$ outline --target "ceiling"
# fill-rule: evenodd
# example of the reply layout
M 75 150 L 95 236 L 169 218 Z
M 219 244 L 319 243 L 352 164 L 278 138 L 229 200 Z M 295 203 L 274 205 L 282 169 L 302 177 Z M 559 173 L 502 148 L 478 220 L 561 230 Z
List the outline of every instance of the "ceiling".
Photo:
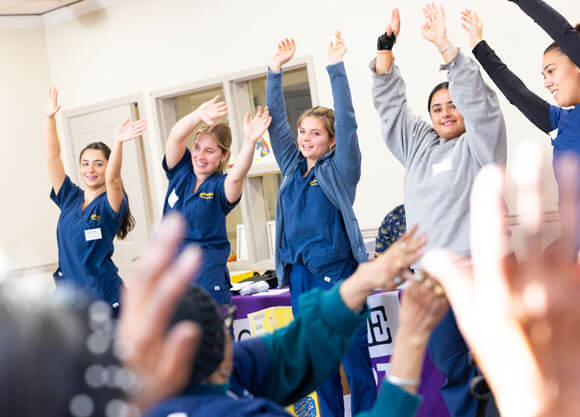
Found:
M 83 1 L 81 0 L 0 0 L 0 16 L 22 16 L 29 15 L 27 16 L 41 15 L 59 8 Z

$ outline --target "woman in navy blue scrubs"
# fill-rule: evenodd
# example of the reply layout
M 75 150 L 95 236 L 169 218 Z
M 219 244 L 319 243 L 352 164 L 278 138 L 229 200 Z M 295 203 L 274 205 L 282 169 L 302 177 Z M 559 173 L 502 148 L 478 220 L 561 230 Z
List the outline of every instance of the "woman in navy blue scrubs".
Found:
M 259 107 L 256 115 L 252 120 L 248 112 L 244 121 L 245 138 L 234 165 L 228 174 L 223 173 L 230 155 L 230 149 L 232 140 L 231 131 L 228 125 L 214 120 L 227 114 L 227 105 L 223 102 L 218 102 L 217 95 L 177 122 L 169 134 L 163 166 L 169 181 L 163 213 L 176 210 L 182 213 L 186 219 L 188 225 L 183 246 L 194 242 L 202 247 L 204 259 L 203 266 L 197 276 L 196 284 L 207 290 L 219 304 L 231 304 L 229 273 L 226 265 L 230 250 L 230 244 L 227 236 L 225 216 L 237 205 L 241 197 L 243 182 L 251 166 L 256 143 L 270 124 L 271 119 L 267 107 L 264 111 Z M 203 122 L 207 125 L 196 132 L 194 143 L 191 152 L 187 147 L 186 138 Z
M 312 288 L 328 289 L 351 274 L 359 264 L 368 259 L 362 236 L 352 208 L 361 171 L 361 156 L 358 143 L 357 126 L 343 59 L 347 47 L 338 31 L 335 41 L 330 44 L 328 52 L 330 64 L 326 67 L 330 77 L 335 110 L 319 106 L 306 111 L 298 120 L 298 135 L 296 140 L 288 122 L 282 87 L 282 66 L 291 60 L 296 50 L 294 41 L 285 39 L 278 46 L 278 50 L 270 62 L 267 79 L 266 102 L 271 112 L 272 122 L 269 130 L 272 147 L 283 177 L 278 196 L 276 223 L 276 270 L 280 285 L 289 284 L 294 314 L 298 313 L 298 297 Z M 371 408 L 376 398 L 377 392 L 368 351 L 366 326 L 361 326 L 354 337 L 352 345 L 343 362 L 351 392 L 351 410 L 353 415 Z M 322 417 L 345 415 L 340 375 L 337 371 L 318 391 Z
M 111 259 L 114 250 L 113 241 L 115 236 L 122 239 L 134 228 L 134 220 L 130 212 L 126 195 L 123 190 L 120 172 L 122 163 L 122 148 L 124 142 L 141 136 L 147 126 L 146 121 L 138 121 L 131 124 L 129 118 L 118 128 L 112 150 L 102 142 L 90 143 L 80 153 L 81 177 L 84 184 L 84 190 L 74 184 L 65 172 L 61 157 L 60 146 L 56 125 L 55 114 L 60 110 L 57 88 L 50 88 L 46 106 L 46 156 L 50 180 L 52 187 L 50 198 L 57 204 L 61 211 L 57 226 L 59 266 L 53 276 L 58 287 L 62 284 L 77 286 L 88 292 L 90 296 L 106 301 L 116 310 L 119 306 L 122 281 L 118 274 L 118 269 Z

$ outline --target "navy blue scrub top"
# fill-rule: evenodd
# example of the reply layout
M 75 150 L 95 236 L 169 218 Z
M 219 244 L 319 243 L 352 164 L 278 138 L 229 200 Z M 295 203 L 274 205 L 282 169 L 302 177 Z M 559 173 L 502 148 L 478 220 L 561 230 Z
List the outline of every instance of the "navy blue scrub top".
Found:
M 163 168 L 166 173 L 169 183 L 163 211 L 164 215 L 173 210 L 180 212 L 186 218 L 187 226 L 183 247 L 188 244 L 195 243 L 203 247 L 203 265 L 201 270 L 197 275 L 196 283 L 204 288 L 221 304 L 229 304 L 231 300 L 229 274 L 226 265 L 230 252 L 230 244 L 227 236 L 226 225 L 226 215 L 238 204 L 239 200 L 232 204 L 228 202 L 225 192 L 225 185 L 226 174 L 215 172 L 201 184 L 198 190 L 194 193 L 197 178 L 194 171 L 190 152 L 187 148 L 182 158 L 173 168 L 168 169 L 165 157 L 163 161 Z
M 113 240 L 127 212 L 128 206 L 125 196 L 118 212 L 114 211 L 108 202 L 106 192 L 99 195 L 83 210 L 84 192 L 66 176 L 58 194 L 51 190 L 50 198 L 57 204 L 61 211 L 57 226 L 57 234 L 59 267 L 53 275 L 57 285 L 66 284 L 82 288 L 95 298 L 104 300 L 113 305 L 119 302 L 121 279 L 117 274 L 118 270 L 111 258 L 114 251 Z
M 306 177 L 301 178 L 306 169 L 306 160 L 302 160 L 299 168 L 292 177 L 288 179 L 289 183 L 281 197 L 284 217 L 282 243 L 280 251 L 280 256 L 283 263 L 287 265 L 297 264 L 305 266 L 314 274 L 320 277 L 330 277 L 333 282 L 341 278 L 346 264 L 356 266 L 342 217 L 340 213 L 326 196 L 315 178 L 314 169 L 310 170 Z

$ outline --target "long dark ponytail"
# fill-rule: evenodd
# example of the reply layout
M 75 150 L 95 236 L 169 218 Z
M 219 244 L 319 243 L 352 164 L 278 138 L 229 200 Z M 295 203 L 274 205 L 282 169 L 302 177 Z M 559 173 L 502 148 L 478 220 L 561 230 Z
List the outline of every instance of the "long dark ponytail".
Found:
M 127 201 L 127 211 L 124 218 L 122 223 L 118 230 L 116 235 L 118 239 L 123 239 L 127 236 L 129 232 L 133 230 L 135 226 L 135 220 L 131 212 L 129 204 L 129 200 L 128 196 L 123 187 L 123 191 L 125 198 Z M 84 147 L 80 153 L 79 159 L 83 159 L 82 158 L 83 153 L 87 150 L 98 150 L 102 152 L 106 160 L 108 161 L 110 156 L 111 150 L 105 143 L 101 142 L 93 142 Z

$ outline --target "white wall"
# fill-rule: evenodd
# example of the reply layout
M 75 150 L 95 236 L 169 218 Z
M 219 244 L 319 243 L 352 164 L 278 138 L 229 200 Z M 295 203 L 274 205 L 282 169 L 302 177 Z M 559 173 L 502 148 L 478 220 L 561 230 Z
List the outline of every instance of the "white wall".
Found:
M 55 262 L 57 258 L 56 233 L 57 208 L 48 198 L 50 189 L 44 154 L 43 116 L 45 99 L 50 77 L 43 28 L 0 29 L 0 90 L 2 98 L 0 102 L 0 125 L 2 129 L 1 141 L 0 186 L 2 193 L 2 202 L 0 212 L 0 246 L 6 253 L 12 264 L 12 269 Z
M 154 121 L 154 103 L 147 93 L 173 86 L 201 81 L 221 75 L 267 64 L 276 43 L 282 37 L 291 36 L 296 39 L 299 55 L 313 55 L 320 103 L 331 106 L 332 102 L 328 79 L 325 70 L 327 44 L 334 29 L 340 29 L 347 40 L 349 51 L 345 59 L 358 119 L 364 172 L 359 186 L 355 209 L 362 228 L 377 227 L 386 212 L 402 201 L 402 169 L 380 140 L 379 121 L 370 99 L 371 78 L 367 65 L 374 54 L 377 35 L 382 32 L 392 7 L 399 6 L 402 17 L 402 32 L 396 47 L 396 60 L 407 82 L 409 103 L 426 118 L 426 98 L 433 85 L 444 78 L 444 74 L 437 71 L 441 59 L 434 47 L 421 38 L 419 28 L 423 21 L 419 1 L 391 2 L 368 0 L 363 2 L 254 0 L 247 2 L 220 0 L 202 3 L 189 0 L 122 0 L 105 9 L 63 23 L 49 24 L 45 29 L 46 45 L 52 83 L 61 87 L 63 107 L 69 109 L 101 102 L 136 93 L 145 93 L 146 105 L 144 117 Z M 43 245 L 54 245 L 54 227 L 56 219 L 47 199 L 47 182 L 41 152 L 21 151 L 32 136 L 39 145 L 41 106 L 49 71 L 41 61 L 46 57 L 38 30 L 34 41 L 23 35 L 18 47 L 0 38 L 7 51 L 18 50 L 1 57 L 23 54 L 35 63 L 35 69 L 16 67 L 2 80 L 13 97 L 27 96 L 15 112 L 13 106 L 1 115 L 12 124 L 3 139 L 5 146 L 18 146 L 20 160 L 14 159 L 11 164 L 30 167 L 30 180 L 20 182 L 28 200 L 43 208 L 42 217 Z M 504 0 L 445 0 L 450 37 L 468 53 L 466 38 L 459 25 L 459 13 L 465 6 L 476 10 L 483 20 L 485 37 L 507 63 L 534 91 L 547 98 L 540 74 L 541 53 L 550 39 L 514 5 Z M 547 139 L 501 97 L 502 105 L 507 121 L 510 155 L 521 140 L 529 138 L 543 144 L 548 156 L 552 151 Z M 552 0 L 551 4 L 574 22 L 580 21 L 580 3 L 574 0 Z M 161 139 L 154 124 L 146 150 L 154 162 L 162 159 Z M 164 191 L 164 181 L 160 166 L 156 165 L 150 175 L 159 207 Z M 26 117 L 26 135 L 19 131 L 17 120 Z M 557 207 L 553 181 L 549 209 Z
M 437 69 L 441 59 L 434 47 L 422 39 L 418 28 L 422 23 L 421 2 L 392 2 L 387 5 L 382 1 L 348 2 L 296 0 L 290 7 L 288 2 L 259 0 L 244 2 L 221 0 L 199 6 L 188 0 L 125 0 L 107 9 L 82 17 L 78 20 L 47 27 L 46 32 L 49 60 L 54 82 L 62 88 L 64 105 L 71 107 L 85 105 L 137 92 L 144 92 L 203 80 L 267 63 L 277 40 L 285 36 L 294 36 L 298 46 L 297 55 L 313 55 L 321 104 L 331 105 L 331 96 L 326 72 L 326 46 L 332 32 L 337 28 L 341 29 L 349 45 L 346 62 L 359 123 L 364 172 L 359 187 L 355 209 L 363 228 L 376 227 L 385 213 L 402 200 L 402 169 L 379 140 L 379 123 L 370 98 L 370 76 L 366 65 L 374 53 L 376 38 L 383 28 L 393 6 L 401 7 L 402 33 L 396 47 L 396 58 L 407 81 L 410 105 L 426 117 L 425 106 L 426 97 L 432 86 L 445 77 Z M 450 36 L 458 45 L 466 47 L 466 37 L 459 26 L 459 12 L 466 6 L 478 11 L 485 24 L 485 34 L 490 43 L 531 88 L 544 96 L 540 71 L 541 52 L 550 39 L 511 3 L 485 0 L 445 0 Z M 502 98 L 502 103 L 508 124 L 510 153 L 521 139 L 532 138 L 543 144 L 549 155 L 551 148 L 546 138 Z M 559 0 L 550 2 L 572 21 L 580 21 L 580 3 Z M 551 210 L 555 208 L 555 189 L 552 184 Z M 157 161 L 161 156 L 157 140 L 150 151 L 159 153 Z

